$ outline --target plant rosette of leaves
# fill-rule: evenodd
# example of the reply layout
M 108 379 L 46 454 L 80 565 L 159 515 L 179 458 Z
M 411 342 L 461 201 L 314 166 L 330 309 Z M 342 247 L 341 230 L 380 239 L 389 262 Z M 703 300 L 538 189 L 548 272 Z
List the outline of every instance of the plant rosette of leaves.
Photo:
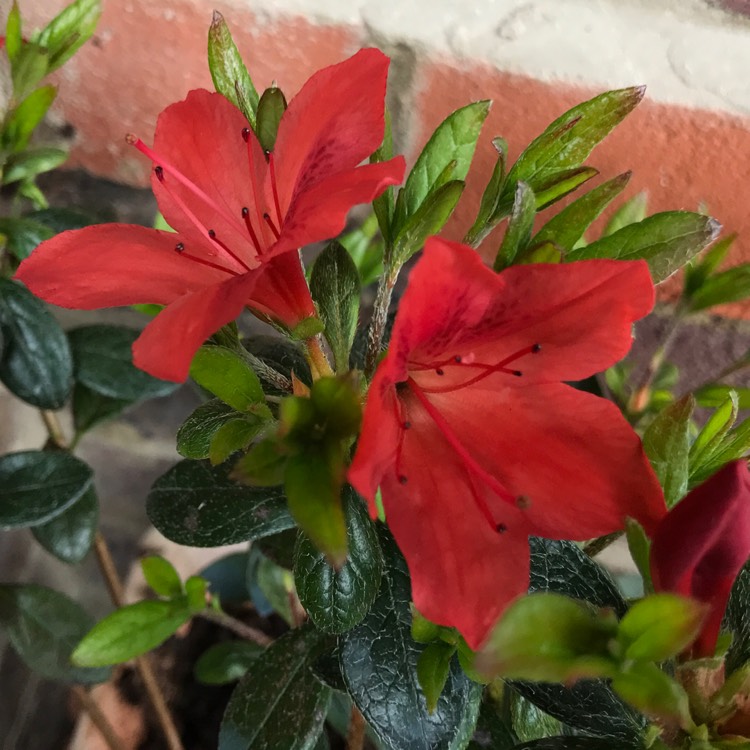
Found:
M 3 183 L 17 191 L 17 212 L 0 218 L 0 380 L 15 397 L 42 412 L 50 439 L 37 449 L 0 456 L 0 527 L 31 529 L 35 541 L 64 563 L 75 566 L 93 549 L 113 596 L 113 611 L 96 624 L 76 602 L 49 588 L 13 580 L 0 585 L 0 622 L 19 657 L 44 677 L 71 683 L 86 705 L 88 685 L 111 679 L 113 666 L 133 661 L 170 749 L 184 741 L 149 673 L 148 654 L 207 619 L 227 634 L 194 663 L 195 679 L 207 685 L 234 685 L 214 740 L 220 750 L 387 748 L 394 750 L 651 748 L 729 748 L 749 746 L 750 644 L 747 558 L 750 554 L 750 422 L 737 420 L 750 397 L 727 378 L 750 363 L 744 356 L 691 393 L 678 392 L 667 338 L 642 368 L 629 361 L 633 325 L 651 313 L 656 286 L 683 267 L 685 280 L 671 331 L 692 313 L 750 295 L 746 266 L 719 270 L 734 237 L 720 238 L 719 222 L 699 212 L 670 211 L 649 215 L 642 195 L 615 206 L 631 173 L 600 179 L 587 157 L 643 99 L 642 87 L 605 92 L 562 114 L 510 164 L 505 140 L 482 132 L 491 102 L 468 102 L 438 125 L 409 171 L 394 147 L 385 99 L 389 59 L 371 48 L 313 74 L 291 100 L 278 86 L 257 89 L 222 17 L 216 12 L 208 32 L 208 63 L 216 91 L 195 90 L 160 114 L 152 145 L 131 134 L 127 140 L 152 166 L 151 185 L 161 211 L 153 227 L 98 223 L 46 205 L 33 177 L 60 164 L 62 155 L 28 144 L 56 93 L 42 78 L 69 58 L 92 33 L 101 8 L 96 0 L 76 0 L 39 32 L 24 33 L 16 4 L 9 11 L 2 55 L 13 86 L 0 131 Z M 189 547 L 242 546 L 206 569 L 184 579 L 166 558 L 151 555 L 140 562 L 150 594 L 125 602 L 99 526 L 95 470 L 74 454 L 81 437 L 140 401 L 165 397 L 190 378 L 204 398 L 175 435 L 181 460 L 155 481 L 145 501 L 149 519 L 164 538 Z M 473 224 L 460 244 L 441 235 L 468 182 L 474 153 L 491 147 L 496 160 Z M 95 323 L 64 332 L 44 303 L 79 309 L 134 305 L 149 318 L 143 331 Z M 627 599 L 594 555 L 624 534 L 639 576 Z M 266 335 L 244 335 L 246 311 L 269 325 Z M 361 203 L 371 208 L 359 227 L 345 231 L 350 210 Z M 69 409 L 74 432 L 66 435 L 54 414 Z M 695 404 L 711 409 L 705 424 L 695 420 Z M 307 246 L 326 243 L 314 260 Z M 402 272 L 404 292 L 391 299 Z

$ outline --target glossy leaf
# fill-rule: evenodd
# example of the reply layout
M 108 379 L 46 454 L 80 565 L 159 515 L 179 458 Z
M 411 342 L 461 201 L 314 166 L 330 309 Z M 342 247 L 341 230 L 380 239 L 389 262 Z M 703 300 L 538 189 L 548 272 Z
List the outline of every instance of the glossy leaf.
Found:
M 90 486 L 76 502 L 50 521 L 32 527 L 32 534 L 43 547 L 61 561 L 72 564 L 80 562 L 85 558 L 92 546 L 98 526 L 99 509 L 97 496 L 93 486 Z
M 92 487 L 93 473 L 90 467 L 70 454 L 62 452 L 27 451 L 7 454 L 0 458 L 0 528 L 15 528 L 32 526 L 52 520 L 78 501 Z
M 390 535 L 381 531 L 385 565 L 380 591 L 372 607 L 359 626 L 340 636 L 340 664 L 348 692 L 380 740 L 389 748 L 409 748 L 413 750 L 456 750 L 465 746 L 473 732 L 479 708 L 481 686 L 469 681 L 454 660 L 445 687 L 434 711 L 429 714 L 417 675 L 417 662 L 424 647 L 411 639 L 410 586 L 406 565 Z
M 164 597 L 173 597 L 182 595 L 184 591 L 180 576 L 172 564 L 163 557 L 156 555 L 151 555 L 140 559 L 140 565 L 147 585 L 158 595 Z
M 319 552 L 302 532 L 298 537 L 294 559 L 294 574 L 298 596 L 316 627 L 324 632 L 339 633 L 347 631 L 358 624 L 364 618 L 379 590 L 383 564 L 382 555 L 375 530 L 363 502 L 348 485 L 344 490 L 347 531 L 348 555 L 344 564 L 338 571 L 329 565 L 323 553 Z
M 236 681 L 242 678 L 251 666 L 263 652 L 263 648 L 255 643 L 247 641 L 227 641 L 212 645 L 201 655 L 195 664 L 194 669 L 195 678 L 201 683 L 209 685 L 220 685 Z
M 168 395 L 176 389 L 176 384 L 154 378 L 133 365 L 131 346 L 139 334 L 137 330 L 118 326 L 102 325 L 92 325 L 73 329 L 68 333 L 74 364 L 74 374 L 77 381 L 91 390 L 108 398 L 129 402 Z
M 80 383 L 75 383 L 73 391 L 72 405 L 74 425 L 77 436 L 81 435 L 104 421 L 115 418 L 133 402 L 129 400 L 111 398 L 92 390 Z
M 750 560 L 742 568 L 735 581 L 731 591 L 726 610 L 722 627 L 732 633 L 732 642 L 726 657 L 725 667 L 727 676 L 746 664 L 750 661 Z
M 293 521 L 287 509 L 281 489 L 253 488 L 237 484 L 229 479 L 226 467 L 210 468 L 207 464 L 183 460 L 157 480 L 148 495 L 146 509 L 151 522 L 165 537 L 179 544 L 198 547 L 211 547 L 241 542 L 276 533 L 293 526 Z
M 456 651 L 456 646 L 445 643 L 441 641 L 436 641 L 426 646 L 420 655 L 417 664 L 417 675 L 421 689 L 425 697 L 428 712 L 432 713 L 435 709 L 449 676 L 452 659 Z
M 717 236 L 721 227 L 715 220 L 700 214 L 683 211 L 673 211 L 656 214 L 636 224 L 631 224 L 610 235 L 569 253 L 567 257 L 568 261 L 598 258 L 629 260 L 646 259 L 655 283 L 663 281 L 711 243 Z
M 255 660 L 250 669 L 232 694 L 222 722 L 219 738 L 219 750 L 313 750 L 321 733 L 331 697 L 331 691 L 315 678 L 310 668 L 321 651 L 325 643 L 313 628 L 301 628 L 290 632 L 280 638 Z
M 0 278 L 0 329 L 5 343 L 0 358 L 0 380 L 14 395 L 33 406 L 44 409 L 59 409 L 66 403 L 72 384 L 72 362 L 68 341 L 59 325 L 44 304 L 19 283 Z
M 109 669 L 91 669 L 76 667 L 71 664 L 70 657 L 77 644 L 93 624 L 93 620 L 78 604 L 59 592 L 37 585 L 0 585 L 0 625 L 7 633 L 13 648 L 31 669 L 50 679 L 88 684 L 108 681 L 112 673 Z
M 517 256 L 525 251 L 530 241 L 536 212 L 536 199 L 533 191 L 525 182 L 518 182 L 511 213 L 503 239 L 494 264 L 495 271 L 499 271 L 513 264 Z
M 238 416 L 238 412 L 219 399 L 213 399 L 198 407 L 182 424 L 177 433 L 177 450 L 183 457 L 191 459 L 201 459 L 208 458 L 213 437 L 220 428 Z

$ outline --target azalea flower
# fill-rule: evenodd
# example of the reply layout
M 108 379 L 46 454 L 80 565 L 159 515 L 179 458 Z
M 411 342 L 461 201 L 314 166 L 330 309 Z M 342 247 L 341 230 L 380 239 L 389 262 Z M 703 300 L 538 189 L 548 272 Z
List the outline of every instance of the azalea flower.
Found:
M 192 356 L 209 335 L 231 321 L 247 306 L 289 328 L 316 314 L 297 251 L 301 246 L 335 236 L 343 230 L 350 207 L 372 200 L 388 186 L 402 181 L 405 166 L 402 156 L 387 162 L 357 166 L 381 145 L 384 131 L 384 103 L 388 58 L 376 49 L 365 49 L 339 64 L 323 69 L 310 78 L 282 116 L 273 153 L 264 153 L 242 113 L 220 94 L 195 89 L 181 102 L 171 105 L 158 117 L 153 150 L 133 135 L 127 141 L 151 159 L 154 166 L 151 182 L 160 210 L 176 234 L 132 225 L 108 224 L 65 232 L 41 244 L 21 265 L 15 276 L 40 298 L 65 308 L 90 309 L 150 302 L 168 306 L 146 328 L 133 347 L 135 365 L 157 377 L 180 382 L 187 377 Z
M 412 577 L 412 597 L 419 612 L 437 624 L 456 627 L 473 649 L 479 647 L 510 600 L 527 591 L 529 576 L 529 536 L 583 540 L 621 529 L 626 516 L 633 516 L 651 530 L 666 511 L 662 492 L 637 437 L 614 404 L 560 382 L 580 380 L 618 361 L 631 347 L 631 324 L 651 310 L 655 292 L 645 263 L 596 260 L 560 265 L 537 264 L 511 267 L 498 275 L 483 265 L 478 253 L 465 246 L 431 238 L 411 276 L 396 319 L 388 353 L 377 369 L 366 402 L 362 432 L 347 479 L 369 502 L 374 516 L 376 489 L 381 488 L 386 520 L 406 558 Z
M 652 579 L 656 590 L 674 592 L 696 599 L 709 605 L 710 611 L 700 635 L 691 650 L 695 658 L 713 656 L 721 623 L 735 578 L 750 556 L 750 477 L 746 460 L 738 460 L 728 464 L 692 491 L 672 509 L 659 525 L 654 536 L 650 556 Z

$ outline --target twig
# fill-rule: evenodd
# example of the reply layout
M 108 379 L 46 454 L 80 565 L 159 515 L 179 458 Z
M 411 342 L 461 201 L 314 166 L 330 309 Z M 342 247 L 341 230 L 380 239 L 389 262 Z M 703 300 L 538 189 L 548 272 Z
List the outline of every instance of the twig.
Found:
M 613 543 L 623 536 L 624 532 L 622 531 L 617 531 L 590 541 L 583 546 L 583 550 L 586 555 L 592 558 L 599 554 Z
M 363 715 L 355 705 L 352 705 L 351 715 L 346 740 L 346 750 L 363 750 L 366 730 L 366 724 Z
M 241 638 L 255 643 L 261 646 L 268 647 L 274 640 L 261 631 L 238 620 L 222 611 L 211 609 L 206 609 L 197 614 L 201 618 L 215 623 L 230 630 Z
M 68 450 L 68 445 L 56 414 L 50 410 L 40 410 L 40 414 L 43 420 L 50 439 L 56 448 L 63 450 Z
M 80 703 L 83 710 L 87 713 L 93 724 L 98 730 L 110 750 L 127 750 L 124 744 L 115 732 L 113 727 L 96 702 L 91 696 L 88 690 L 78 685 L 74 685 L 71 690 Z
M 386 271 L 379 282 L 373 307 L 372 317 L 368 331 L 367 349 L 365 359 L 365 374 L 368 379 L 372 376 L 376 366 L 387 321 L 388 311 L 395 282 L 395 275 Z

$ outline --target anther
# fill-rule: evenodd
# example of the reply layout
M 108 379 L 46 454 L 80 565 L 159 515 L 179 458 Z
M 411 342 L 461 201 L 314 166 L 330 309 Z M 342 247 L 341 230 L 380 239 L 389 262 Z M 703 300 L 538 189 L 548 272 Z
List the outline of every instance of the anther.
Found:
M 536 353 L 540 352 L 542 348 L 541 344 L 535 343 L 537 344 L 532 345 L 531 349 L 531 353 Z
M 241 213 L 243 218 L 247 218 L 249 214 L 249 210 L 247 207 L 243 207 Z
M 154 169 L 154 172 L 157 178 L 160 182 L 164 180 L 164 174 L 163 169 L 162 167 L 157 165 Z
M 184 243 L 180 242 L 175 245 L 175 249 L 178 253 L 182 253 L 185 248 Z
M 518 370 L 514 370 L 512 374 L 517 377 L 521 377 L 523 375 L 522 371 Z
M 407 430 L 411 428 L 412 424 L 408 421 L 404 421 L 402 425 L 403 429 Z
M 403 485 L 407 484 L 408 480 L 406 476 L 404 475 L 400 475 L 399 478 L 399 482 Z
M 263 219 L 269 227 L 275 238 L 279 240 L 280 234 L 278 230 L 272 220 L 269 213 L 265 212 L 263 215 Z
M 506 532 L 507 530 L 507 525 L 503 523 L 500 523 L 496 525 L 496 531 L 501 534 Z
M 454 358 L 454 360 L 455 362 L 460 364 L 462 362 L 462 358 L 460 355 L 456 355 Z
M 528 509 L 531 505 L 531 501 L 527 496 L 521 495 L 516 498 L 516 504 L 519 509 L 524 510 Z
M 248 142 L 250 131 L 249 127 L 244 127 L 241 132 L 243 140 L 246 142 Z
M 445 375 L 444 374 L 444 370 L 441 368 L 437 368 L 435 371 L 435 373 L 439 376 Z
M 216 234 L 215 230 L 209 228 L 208 233 L 209 238 L 214 239 L 215 239 L 216 235 Z

